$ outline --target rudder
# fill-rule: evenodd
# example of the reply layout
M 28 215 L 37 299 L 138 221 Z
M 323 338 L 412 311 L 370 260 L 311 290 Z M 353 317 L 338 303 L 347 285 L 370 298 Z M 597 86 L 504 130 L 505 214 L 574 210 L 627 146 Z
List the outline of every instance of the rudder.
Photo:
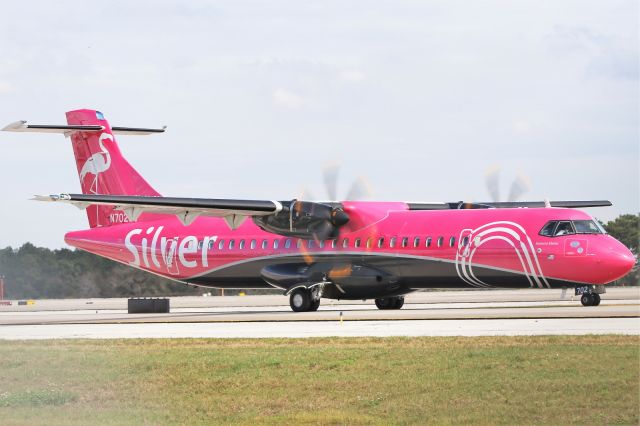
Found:
M 146 180 L 138 173 L 122 155 L 109 124 L 101 112 L 94 110 L 83 109 L 66 112 L 68 125 L 98 125 L 103 127 L 103 131 L 97 132 L 76 131 L 71 133 L 71 139 L 82 190 L 84 194 L 118 195 L 159 196 L 160 194 L 148 184 Z M 86 208 L 90 227 L 109 226 L 114 223 L 114 207 L 93 205 Z M 122 223 L 116 218 L 115 223 Z

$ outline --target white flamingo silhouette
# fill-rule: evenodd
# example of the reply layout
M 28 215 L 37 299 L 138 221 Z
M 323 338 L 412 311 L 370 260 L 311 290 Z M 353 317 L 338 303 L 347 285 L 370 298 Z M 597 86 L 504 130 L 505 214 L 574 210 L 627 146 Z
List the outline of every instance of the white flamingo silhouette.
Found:
M 103 172 L 109 169 L 111 164 L 111 159 L 110 154 L 103 144 L 103 140 L 107 139 L 113 141 L 112 136 L 107 133 L 102 133 L 98 142 L 102 151 L 100 151 L 94 154 L 86 161 L 81 170 L 80 177 L 81 182 L 84 182 L 85 175 L 90 174 L 94 175 L 94 178 L 89 188 L 89 192 L 92 193 L 97 194 L 98 186 L 98 175 Z

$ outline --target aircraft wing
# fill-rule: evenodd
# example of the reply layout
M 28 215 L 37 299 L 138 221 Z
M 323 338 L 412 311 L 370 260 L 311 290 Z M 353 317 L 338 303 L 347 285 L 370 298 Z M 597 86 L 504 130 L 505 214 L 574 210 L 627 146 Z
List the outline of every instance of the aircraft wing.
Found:
M 461 209 L 506 208 L 541 208 L 546 207 L 569 208 L 607 207 L 613 205 L 609 200 L 578 200 L 550 201 L 546 200 L 544 201 L 526 201 L 504 202 L 465 202 L 461 201 L 455 202 L 411 202 L 407 203 L 409 210 L 440 210 Z
M 45 196 L 35 196 L 34 200 L 41 201 L 69 203 L 83 209 L 91 205 L 107 205 L 123 211 L 130 221 L 135 221 L 143 213 L 172 214 L 176 215 L 184 225 L 190 225 L 198 216 L 220 217 L 224 218 L 229 226 L 233 229 L 237 228 L 248 216 L 252 217 L 274 215 L 283 210 L 283 204 L 277 201 L 213 199 L 165 197 L 71 194 L 60 194 Z

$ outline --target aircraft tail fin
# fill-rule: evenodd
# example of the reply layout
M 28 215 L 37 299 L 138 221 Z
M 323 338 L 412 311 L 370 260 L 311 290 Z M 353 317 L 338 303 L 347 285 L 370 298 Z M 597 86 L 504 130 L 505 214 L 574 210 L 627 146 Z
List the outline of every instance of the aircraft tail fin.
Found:
M 114 134 L 119 128 L 112 129 L 102 113 L 94 110 L 84 109 L 66 112 L 68 126 L 100 126 L 103 130 L 97 131 L 78 130 L 70 133 L 78 173 L 83 194 L 120 195 L 159 196 L 158 192 L 137 172 L 123 156 L 116 141 Z M 90 205 L 87 209 L 88 218 L 91 227 L 106 226 L 119 222 L 123 215 L 114 214 L 115 207 L 109 206 Z M 143 131 L 145 129 L 137 129 L 123 128 L 125 132 Z
M 15 132 L 61 133 L 71 138 L 78 173 L 83 194 L 98 195 L 122 195 L 155 197 L 160 195 L 130 164 L 123 156 L 116 142 L 114 134 L 144 135 L 164 132 L 164 129 L 133 128 L 127 127 L 111 127 L 100 111 L 86 109 L 66 112 L 68 125 L 32 125 L 23 120 L 8 125 L 0 130 Z M 90 205 L 87 210 L 90 227 L 109 226 L 127 221 L 126 215 L 116 210 L 116 206 Z

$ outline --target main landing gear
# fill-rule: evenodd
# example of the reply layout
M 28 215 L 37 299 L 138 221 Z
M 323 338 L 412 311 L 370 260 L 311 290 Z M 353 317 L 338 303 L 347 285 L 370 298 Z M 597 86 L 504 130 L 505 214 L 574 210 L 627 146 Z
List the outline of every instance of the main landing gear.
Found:
M 383 310 L 397 309 L 401 309 L 404 303 L 404 296 L 399 296 L 397 297 L 392 297 L 375 299 L 375 303 L 378 309 Z
M 290 303 L 291 309 L 295 312 L 302 312 L 317 311 L 320 305 L 320 295 L 315 291 L 301 287 L 294 290 L 290 293 Z

